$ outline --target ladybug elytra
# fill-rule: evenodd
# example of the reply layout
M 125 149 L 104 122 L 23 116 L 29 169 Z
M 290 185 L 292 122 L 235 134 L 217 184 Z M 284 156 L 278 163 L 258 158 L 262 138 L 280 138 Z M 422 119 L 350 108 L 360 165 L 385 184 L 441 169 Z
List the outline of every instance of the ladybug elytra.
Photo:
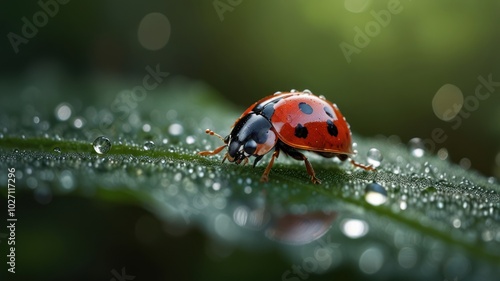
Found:
M 206 133 L 220 138 L 225 144 L 211 151 L 200 151 L 200 155 L 204 156 L 217 154 L 227 147 L 227 152 L 224 157 L 223 162 L 227 159 L 231 162 L 247 164 L 249 156 L 255 156 L 254 167 L 267 153 L 274 149 L 272 156 L 262 176 L 260 181 L 268 181 L 268 177 L 274 161 L 279 155 L 281 151 L 294 159 L 304 161 L 307 172 L 310 176 L 313 183 L 320 183 L 309 160 L 298 150 L 310 151 L 327 158 L 337 157 L 344 162 L 353 154 L 351 132 L 348 124 L 336 105 L 328 101 L 323 97 L 314 95 L 308 90 L 298 92 L 293 91 L 284 93 L 279 92 L 258 101 L 248 108 L 235 122 L 229 135 L 224 138 L 207 128 Z M 373 170 L 372 166 L 366 166 L 358 163 L 351 159 L 352 165 L 368 170 Z

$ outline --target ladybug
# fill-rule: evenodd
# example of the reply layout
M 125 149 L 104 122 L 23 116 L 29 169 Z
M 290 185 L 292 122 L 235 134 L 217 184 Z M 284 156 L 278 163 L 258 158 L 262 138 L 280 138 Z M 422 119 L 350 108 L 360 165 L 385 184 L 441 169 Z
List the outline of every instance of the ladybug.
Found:
M 309 160 L 300 150 L 313 152 L 327 158 L 337 157 L 344 162 L 353 154 L 350 126 L 336 105 L 328 101 L 322 96 L 317 96 L 306 90 L 299 92 L 293 90 L 285 93 L 278 92 L 273 95 L 264 98 L 251 105 L 235 122 L 230 133 L 224 138 L 209 129 L 205 130 L 207 134 L 214 135 L 220 138 L 225 144 L 211 151 L 200 151 L 199 155 L 205 156 L 218 154 L 227 146 L 227 152 L 224 157 L 223 162 L 227 159 L 231 162 L 247 164 L 250 156 L 256 157 L 253 166 L 257 164 L 267 153 L 274 149 L 272 156 L 261 178 L 263 182 L 268 181 L 269 174 L 275 160 L 279 155 L 281 151 L 294 159 L 304 161 L 307 172 L 310 176 L 313 183 L 320 183 Z M 375 170 L 370 166 L 360 164 L 351 159 L 350 161 L 354 166 L 369 170 Z

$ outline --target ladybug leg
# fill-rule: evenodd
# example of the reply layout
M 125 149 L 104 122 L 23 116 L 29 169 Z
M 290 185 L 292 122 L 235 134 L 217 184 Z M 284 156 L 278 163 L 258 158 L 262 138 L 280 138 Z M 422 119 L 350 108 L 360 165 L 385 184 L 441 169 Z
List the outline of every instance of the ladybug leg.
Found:
M 274 163 L 275 157 L 276 159 L 279 155 L 280 150 L 277 147 L 272 155 L 272 157 L 265 170 L 262 176 L 260 181 L 263 182 L 267 182 L 268 180 L 268 176 L 272 167 Z
M 227 145 L 226 144 L 217 148 L 212 151 L 202 151 L 198 152 L 199 155 L 204 156 L 215 155 L 221 152 Z M 224 160 L 226 157 L 228 156 L 224 157 Z
M 311 181 L 316 184 L 320 184 L 322 182 L 317 178 L 315 177 L 315 173 L 312 166 L 308 160 L 304 155 L 302 155 L 306 166 L 306 169 L 308 173 L 311 177 Z
M 284 152 L 293 158 L 297 160 L 301 160 L 304 161 L 306 168 L 307 172 L 311 177 L 311 181 L 316 184 L 320 184 L 322 182 L 317 178 L 316 178 L 314 170 L 310 162 L 309 162 L 307 157 L 298 151 L 288 146 L 283 146 Z
M 367 171 L 376 171 L 375 168 L 374 169 L 372 165 L 370 165 L 368 166 L 357 162 L 352 159 L 350 159 L 350 162 L 356 167 L 357 167 L 361 168 Z

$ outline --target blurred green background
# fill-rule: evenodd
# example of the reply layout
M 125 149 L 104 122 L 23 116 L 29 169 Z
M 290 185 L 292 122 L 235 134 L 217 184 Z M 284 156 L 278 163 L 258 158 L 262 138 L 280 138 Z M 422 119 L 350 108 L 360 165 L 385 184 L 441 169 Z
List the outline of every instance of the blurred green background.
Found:
M 498 1 L 381 1 L 359 0 L 331 1 L 249 1 L 239 0 L 199 1 L 108 1 L 41 2 L 58 4 L 53 17 L 43 18 L 35 14 L 43 8 L 35 1 L 13 2 L 1 10 L 1 72 L 4 79 L 30 78 L 57 71 L 60 80 L 87 83 L 89 79 L 128 78 L 134 85 L 143 76 L 146 65 L 158 65 L 173 76 L 185 76 L 205 81 L 243 109 L 256 100 L 275 91 L 307 88 L 337 103 L 357 134 L 366 136 L 383 135 L 396 135 L 405 142 L 414 137 L 429 139 L 434 128 L 443 128 L 447 137 L 445 142 L 429 148 L 435 152 L 445 146 L 452 161 L 458 162 L 463 158 L 469 159 L 472 167 L 489 176 L 499 174 L 495 158 L 500 150 L 499 141 L 500 102 L 497 88 L 486 101 L 480 101 L 477 107 L 471 99 L 472 112 L 455 130 L 452 123 L 441 120 L 433 110 L 432 100 L 444 84 L 454 84 L 465 98 L 475 93 L 479 75 L 500 82 L 500 22 Z M 23 36 L 23 17 L 40 26 L 31 39 Z M 442 94 L 441 110 L 452 108 L 458 96 Z M 343 43 L 351 45 L 352 54 L 345 56 L 341 47 Z M 12 37 L 12 33 L 25 38 L 22 44 Z M 117 93 L 99 93 L 113 99 Z M 18 54 L 11 42 L 17 42 Z M 463 160 L 464 167 L 469 167 L 469 161 Z M 386 17 L 383 11 L 389 11 L 390 18 Z M 360 36 L 357 27 L 365 34 Z

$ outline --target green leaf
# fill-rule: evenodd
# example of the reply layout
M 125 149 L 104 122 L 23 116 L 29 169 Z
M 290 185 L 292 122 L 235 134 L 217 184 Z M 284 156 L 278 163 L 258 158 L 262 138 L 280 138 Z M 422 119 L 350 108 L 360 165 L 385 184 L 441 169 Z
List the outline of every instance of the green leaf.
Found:
M 195 154 L 201 150 L 214 149 L 222 144 L 219 139 L 203 132 L 208 127 L 225 136 L 242 110 L 237 110 L 204 85 L 188 82 L 179 82 L 149 94 L 145 100 L 134 100 L 132 105 L 99 102 L 95 105 L 70 106 L 71 118 L 62 120 L 49 109 L 25 110 L 16 115 L 6 108 L 0 117 L 6 120 L 0 140 L 1 185 L 7 183 L 7 168 L 16 168 L 17 193 L 25 197 L 32 192 L 39 203 L 45 204 L 53 196 L 62 200 L 73 196 L 141 206 L 179 230 L 188 226 L 199 227 L 209 237 L 225 247 L 248 251 L 252 249 L 279 249 L 289 262 L 290 266 L 276 269 L 284 274 L 272 278 L 306 278 L 293 270 L 293 265 L 298 265 L 303 274 L 329 274 L 351 268 L 357 276 L 372 276 L 382 279 L 398 276 L 415 279 L 454 280 L 493 280 L 500 272 L 500 187 L 494 178 L 489 179 L 432 155 L 414 156 L 410 148 L 394 140 L 383 137 L 366 139 L 355 135 L 358 153 L 354 160 L 368 164 L 367 152 L 372 148 L 378 149 L 384 157 L 376 172 L 357 169 L 350 164 L 307 154 L 322 184 L 316 185 L 311 183 L 302 162 L 280 156 L 275 163 L 268 183 L 260 183 L 260 177 L 270 157 L 266 156 L 255 168 L 221 162 L 223 153 L 212 157 L 203 157 Z M 93 150 L 92 141 L 102 135 L 110 139 L 112 146 L 108 153 L 100 155 Z M 83 120 L 83 127 L 75 126 L 75 119 Z M 35 106 L 38 100 L 31 100 L 25 107 Z M 7 188 L 2 188 L 2 196 L 7 197 Z M 272 263 L 261 266 L 273 268 Z

